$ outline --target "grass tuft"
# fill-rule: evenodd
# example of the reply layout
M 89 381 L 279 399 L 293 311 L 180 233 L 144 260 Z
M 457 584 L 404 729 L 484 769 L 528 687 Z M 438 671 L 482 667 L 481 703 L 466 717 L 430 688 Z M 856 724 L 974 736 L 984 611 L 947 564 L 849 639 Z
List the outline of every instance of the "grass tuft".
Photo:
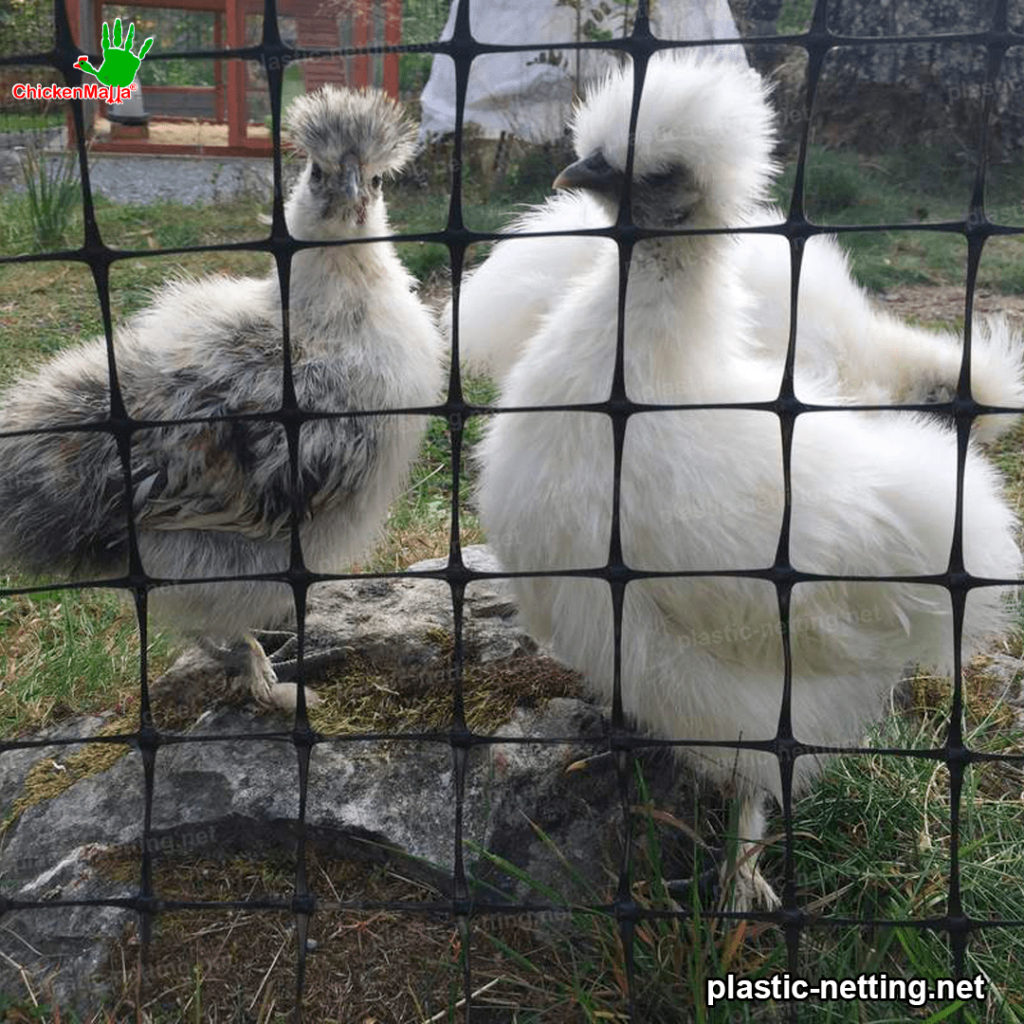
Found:
M 75 208 L 80 202 L 81 190 L 77 176 L 78 156 L 76 150 L 63 150 L 54 155 L 44 155 L 33 144 L 23 151 L 22 174 L 25 190 L 25 200 L 28 224 L 32 231 L 35 248 L 44 251 L 62 248 L 66 241 Z
M 0 735 L 15 735 L 76 716 L 116 708 L 124 691 L 137 693 L 140 661 L 138 629 L 133 608 L 107 589 L 43 591 L 0 598 Z M 158 673 L 169 663 L 170 644 L 159 635 L 150 638 L 148 656 L 151 673 Z M 0 581 L 5 586 L 29 586 L 36 580 L 10 578 Z

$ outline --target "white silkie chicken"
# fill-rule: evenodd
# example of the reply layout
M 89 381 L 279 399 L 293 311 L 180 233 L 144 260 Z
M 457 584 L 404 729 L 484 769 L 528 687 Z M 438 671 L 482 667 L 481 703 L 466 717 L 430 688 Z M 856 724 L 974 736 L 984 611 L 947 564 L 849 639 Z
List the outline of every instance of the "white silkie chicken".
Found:
M 828 577 L 941 573 L 948 567 L 953 537 L 956 469 L 956 434 L 930 416 L 844 411 L 805 414 L 797 418 L 792 454 L 790 560 L 795 569 Z M 659 571 L 764 570 L 775 562 L 783 519 L 784 483 L 780 424 L 772 411 L 722 409 L 658 411 L 632 415 L 627 421 L 621 472 L 620 532 L 624 562 L 633 569 Z M 664 739 L 726 742 L 772 740 L 779 728 L 784 678 L 780 619 L 775 586 L 764 578 L 697 576 L 631 581 L 624 594 L 621 688 L 624 710 L 638 725 Z M 771 173 L 772 119 L 764 84 L 756 73 L 688 57 L 650 63 L 639 112 L 631 193 L 633 222 L 642 228 L 716 229 L 741 224 L 760 208 Z M 742 262 L 729 235 L 667 235 L 640 241 L 632 255 L 625 306 L 624 375 L 629 398 L 660 403 L 744 402 L 771 399 L 778 389 L 753 351 Z M 953 643 L 949 594 L 937 585 L 828 580 L 795 585 L 790 619 L 793 660 L 791 723 L 796 740 L 806 744 L 857 745 L 907 662 L 951 664 Z M 612 529 L 613 437 L 610 416 L 592 412 L 498 412 L 482 444 L 479 510 L 488 538 L 505 569 L 519 573 L 606 566 Z M 598 402 L 609 398 L 616 353 L 619 265 L 616 246 L 589 240 L 589 265 L 543 314 L 506 378 L 501 403 L 513 407 Z M 611 588 L 602 580 L 524 577 L 512 580 L 525 628 L 585 676 L 599 700 L 613 697 Z M 624 185 L 633 72 L 615 72 L 586 99 L 573 121 L 578 162 L 561 173 L 555 185 L 582 189 L 614 219 Z M 780 768 L 774 753 L 730 747 L 680 747 L 702 770 L 740 795 L 743 851 L 737 906 L 776 901 L 749 854 L 763 836 L 765 797 L 781 798 Z M 1021 568 L 1013 515 L 1001 495 L 998 474 L 971 449 L 966 463 L 963 538 L 967 570 L 979 577 L 1016 579 Z M 1003 629 L 1008 619 L 1004 588 L 982 588 L 969 595 L 963 641 L 966 653 L 985 635 Z M 805 791 L 820 769 L 819 758 L 802 756 L 795 763 L 794 791 Z M 837 400 L 828 383 L 808 382 L 804 396 L 824 403 Z
M 852 277 L 847 256 L 834 237 L 818 235 L 806 242 L 800 277 L 795 371 L 797 395 L 823 378 L 834 380 L 835 398 L 866 405 L 945 403 L 955 396 L 962 358 L 962 338 L 949 331 L 933 331 L 909 325 L 875 304 Z M 462 281 L 460 304 L 460 358 L 467 369 L 504 380 L 526 345 L 568 288 L 595 265 L 601 243 L 590 236 L 567 235 L 505 240 L 496 245 L 486 260 Z M 733 236 L 735 267 L 745 288 L 751 353 L 763 361 L 767 381 L 777 392 L 789 341 L 791 264 L 788 242 L 778 234 L 745 233 Z M 979 404 L 1017 409 L 1024 407 L 1024 340 L 1002 316 L 973 318 L 971 395 Z M 511 234 L 605 228 L 613 224 L 617 212 L 585 190 L 572 189 L 558 193 L 515 219 L 508 229 Z M 1005 414 L 980 416 L 973 423 L 973 438 L 988 442 L 1010 429 L 1019 417 Z M 786 218 L 776 209 L 759 205 L 734 226 L 781 224 Z M 451 303 L 441 316 L 444 329 L 451 334 Z
M 411 416 L 371 415 L 308 420 L 300 426 L 296 495 L 285 430 L 275 418 L 226 419 L 138 429 L 131 436 L 132 503 L 126 509 L 124 476 L 114 436 L 109 431 L 72 429 L 108 421 L 111 407 L 106 349 L 102 338 L 66 351 L 11 388 L 0 401 L 0 433 L 65 428 L 53 433 L 0 437 L 0 565 L 36 573 L 69 572 L 75 577 L 115 577 L 127 570 L 128 514 L 133 516 L 142 566 L 149 576 L 176 581 L 285 571 L 291 566 L 291 508 L 297 503 L 303 561 L 314 571 L 342 571 L 372 543 L 418 446 L 421 431 Z M 293 101 L 286 117 L 292 139 L 309 157 L 285 207 L 289 232 L 304 241 L 357 240 L 345 246 L 303 248 L 293 256 L 290 284 L 290 341 L 295 395 L 302 411 L 351 412 L 422 407 L 436 402 L 441 380 L 441 339 L 390 243 L 357 241 L 388 234 L 381 180 L 404 166 L 415 148 L 416 130 L 384 93 L 327 88 Z M 284 353 L 280 289 L 276 272 L 265 278 L 211 277 L 168 284 L 151 304 L 114 333 L 118 384 L 129 416 L 144 421 L 271 414 L 282 408 Z M 279 624 L 293 609 L 292 590 L 284 582 L 240 581 L 163 585 L 150 590 L 149 602 L 156 619 L 212 643 L 229 645 L 229 666 L 260 703 L 294 707 L 295 686 L 277 681 L 273 665 L 249 630 Z

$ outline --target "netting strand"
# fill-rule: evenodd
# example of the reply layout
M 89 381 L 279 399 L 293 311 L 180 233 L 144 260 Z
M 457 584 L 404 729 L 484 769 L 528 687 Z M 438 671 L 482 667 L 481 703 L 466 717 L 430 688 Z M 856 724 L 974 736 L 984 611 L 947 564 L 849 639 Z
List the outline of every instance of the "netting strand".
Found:
M 827 57 L 838 46 L 881 46 L 931 39 L 926 36 L 859 38 L 829 28 L 829 0 L 816 0 L 806 33 L 739 40 L 750 47 L 784 44 L 802 49 L 807 55 L 806 88 L 792 195 L 784 224 L 742 230 L 774 234 L 788 243 L 791 272 L 789 336 L 778 395 L 772 402 L 665 404 L 634 401 L 626 388 L 627 292 L 637 243 L 666 234 L 701 234 L 639 225 L 633 220 L 633 168 L 637 125 L 649 59 L 674 48 L 722 46 L 723 40 L 663 40 L 653 36 L 646 0 L 638 1 L 631 32 L 623 38 L 567 41 L 553 48 L 568 52 L 605 49 L 632 61 L 633 85 L 624 193 L 614 226 L 570 232 L 615 242 L 619 264 L 616 353 L 607 401 L 542 407 L 544 413 L 601 414 L 609 419 L 612 440 L 611 525 L 606 564 L 582 569 L 519 574 L 601 581 L 608 586 L 612 619 L 613 679 L 609 733 L 601 743 L 613 759 L 623 840 L 614 895 L 608 902 L 579 906 L 578 912 L 611 919 L 622 947 L 627 1015 L 639 1024 L 636 936 L 641 925 L 668 919 L 690 920 L 691 908 L 675 911 L 645 907 L 634 898 L 636 754 L 638 749 L 713 746 L 772 753 L 777 760 L 782 794 L 782 907 L 775 911 L 716 911 L 719 919 L 755 919 L 783 929 L 788 971 L 800 974 L 802 944 L 809 929 L 910 927 L 947 933 L 955 977 L 966 977 L 970 936 L 981 928 L 1024 925 L 1020 921 L 978 920 L 965 909 L 961 873 L 964 784 L 973 764 L 997 757 L 973 751 L 963 731 L 964 697 L 960 639 L 971 590 L 1013 581 L 974 578 L 965 567 L 963 547 L 964 477 L 972 425 L 979 413 L 1016 411 L 979 405 L 971 394 L 972 322 L 979 267 L 989 238 L 1024 233 L 1024 227 L 991 223 L 985 206 L 990 132 L 997 83 L 1007 50 L 1024 42 L 1009 26 L 1007 0 L 997 0 L 989 28 L 945 36 L 942 41 L 981 44 L 987 55 L 977 146 L 977 174 L 964 220 L 926 224 L 824 225 L 810 222 L 805 206 L 806 172 L 813 114 Z M 269 236 L 255 241 L 154 251 L 108 247 L 96 219 L 82 102 L 71 102 L 82 194 L 83 234 L 80 246 L 64 252 L 3 257 L 4 265 L 59 258 L 89 267 L 98 299 L 109 369 L 110 411 L 104 423 L 76 426 L 77 430 L 103 430 L 116 442 L 124 481 L 128 562 L 124 575 L 62 586 L 128 589 L 134 602 L 140 641 L 139 724 L 136 732 L 90 740 L 129 745 L 141 754 L 143 800 L 138 889 L 130 899 L 65 900 L 17 899 L 0 892 L 0 912 L 79 906 L 131 907 L 138 915 L 144 963 L 159 914 L 210 908 L 209 900 L 163 899 L 154 879 L 154 794 L 164 745 L 241 738 L 259 743 L 290 742 L 296 752 L 298 809 L 294 825 L 294 885 L 290 900 L 228 899 L 217 905 L 221 910 L 289 911 L 295 920 L 295 1015 L 300 1019 L 306 986 L 311 921 L 316 914 L 392 910 L 422 919 L 438 915 L 453 925 L 458 939 L 462 1014 L 469 1021 L 474 1009 L 474 918 L 564 911 L 564 906 L 537 899 L 509 903 L 483 897 L 466 862 L 466 777 L 473 751 L 500 741 L 468 725 L 464 689 L 466 588 L 510 574 L 473 570 L 463 560 L 460 525 L 466 496 L 460 489 L 466 426 L 473 417 L 516 416 L 539 410 L 474 404 L 466 399 L 460 367 L 460 294 L 470 246 L 524 235 L 469 229 L 465 221 L 466 104 L 473 61 L 488 54 L 537 50 L 537 45 L 481 43 L 471 33 L 471 0 L 459 0 L 451 39 L 431 44 L 359 47 L 355 54 L 430 52 L 455 64 L 455 115 L 448 212 L 443 230 L 391 235 L 394 240 L 441 243 L 449 252 L 452 358 L 445 399 L 435 408 L 397 411 L 445 416 L 450 439 L 451 511 L 447 567 L 438 572 L 334 574 L 310 571 L 302 550 L 301 443 L 303 428 L 325 414 L 303 409 L 296 393 L 289 307 L 294 254 L 311 245 L 292 238 L 285 223 L 282 151 L 282 101 L 288 64 L 308 55 L 344 58 L 343 48 L 300 51 L 283 40 L 277 0 L 264 0 L 260 43 L 217 56 L 259 61 L 267 74 L 273 147 L 273 203 Z M 795 387 L 800 279 L 808 241 L 821 234 L 896 230 L 963 235 L 967 246 L 963 356 L 955 395 L 947 404 L 899 407 L 948 411 L 957 430 L 955 519 L 946 571 L 909 577 L 853 576 L 838 579 L 944 587 L 950 599 L 954 644 L 952 700 L 945 743 L 937 749 L 842 748 L 844 753 L 924 758 L 943 764 L 949 775 L 949 877 L 945 913 L 928 919 L 898 921 L 808 915 L 799 895 L 793 796 L 797 760 L 840 749 L 804 742 L 793 726 L 792 604 L 795 588 L 836 579 L 796 570 L 790 558 L 793 444 L 797 422 L 835 409 L 799 401 Z M 287 441 L 291 475 L 290 558 L 286 571 L 259 573 L 253 577 L 290 588 L 296 617 L 296 711 L 291 731 L 195 738 L 159 729 L 153 717 L 147 663 L 149 594 L 176 581 L 147 576 L 139 548 L 133 509 L 132 443 L 138 432 L 161 424 L 132 419 L 121 391 L 111 303 L 110 268 L 119 261 L 210 250 L 263 252 L 272 257 L 280 290 L 283 370 L 280 408 L 271 413 L 225 416 L 228 420 L 266 419 L 279 424 Z M 623 675 L 623 618 L 630 587 L 649 579 L 709 577 L 714 573 L 636 570 L 624 559 L 620 518 L 623 463 L 628 424 L 633 416 L 684 409 L 746 409 L 774 414 L 780 431 L 783 501 L 778 543 L 772 565 L 716 574 L 759 580 L 775 588 L 783 666 L 779 711 L 772 740 L 697 741 L 687 737 L 638 738 L 628 717 Z M 404 577 L 445 581 L 449 588 L 453 627 L 451 716 L 445 733 L 370 737 L 445 744 L 451 753 L 453 822 L 450 892 L 419 903 L 318 897 L 309 874 L 308 808 L 311 766 L 318 744 L 349 741 L 319 734 L 310 724 L 304 691 L 307 606 L 312 585 L 329 580 Z M 0 66 L 55 67 L 68 84 L 80 85 L 79 56 L 64 0 L 55 0 L 53 50 L 0 57 Z M 0 752 L 86 742 L 78 737 L 1 741 Z M 500 742 L 564 745 L 564 738 L 526 736 Z M 334 412 L 333 416 L 395 416 L 396 409 Z M 3 595 L 31 594 L 54 587 L 10 587 Z M 209 50 L 174 55 L 212 60 Z M 793 1003 L 788 1014 L 795 1021 L 801 1010 Z M 845 409 L 885 409 L 867 403 Z

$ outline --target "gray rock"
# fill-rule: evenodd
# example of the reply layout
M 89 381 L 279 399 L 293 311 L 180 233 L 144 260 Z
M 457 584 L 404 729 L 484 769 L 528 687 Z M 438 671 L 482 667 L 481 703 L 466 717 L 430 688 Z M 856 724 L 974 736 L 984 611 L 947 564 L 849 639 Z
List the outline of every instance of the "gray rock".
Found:
M 0 148 L 0 189 L 16 184 L 23 179 L 21 157 L 19 149 Z
M 392 580 L 375 579 L 326 583 L 311 588 L 306 633 L 310 655 L 336 647 L 341 637 L 345 645 L 398 675 L 420 673 L 426 665 L 439 667 L 444 655 L 442 635 L 451 635 L 454 628 L 451 589 L 444 580 L 403 578 Z M 467 655 L 475 662 L 484 664 L 538 652 L 536 643 L 514 623 L 515 605 L 507 586 L 500 580 L 485 580 L 468 585 L 465 592 L 463 641 Z M 477 572 L 497 572 L 501 569 L 491 553 L 483 546 L 472 546 L 463 551 L 463 563 Z M 410 567 L 410 572 L 440 572 L 446 567 L 446 559 L 430 559 Z
M 106 992 L 104 984 L 95 979 L 106 963 L 112 944 L 121 937 L 131 919 L 131 912 L 114 905 L 67 905 L 66 901 L 114 900 L 133 896 L 130 886 L 111 882 L 96 871 L 93 860 L 105 847 L 85 845 L 74 847 L 53 866 L 20 886 L 13 894 L 16 900 L 37 901 L 45 905 L 4 913 L 1 946 L 4 966 L 0 973 L 0 992 L 27 997 L 29 986 L 53 1005 L 75 1007 L 84 1014 L 96 1010 Z M 45 902 L 58 900 L 63 904 L 47 909 Z M 11 897 L 11 891 L 4 889 L 1 896 Z
M 10 804 L 20 791 L 23 783 L 32 767 L 42 761 L 50 761 L 55 772 L 63 771 L 63 761 L 72 754 L 82 749 L 84 744 L 55 743 L 51 745 L 39 746 L 35 745 L 6 750 L 0 760 L 0 820 L 4 819 L 10 811 Z M 41 731 L 37 736 L 27 737 L 25 741 L 86 739 L 96 734 L 106 719 L 100 716 L 90 716 Z
M 464 856 L 471 889 L 479 899 L 544 902 L 544 886 L 568 902 L 607 899 L 607 869 L 617 864 L 622 810 L 612 758 L 600 755 L 606 729 L 600 710 L 580 699 L 556 698 L 534 708 L 521 707 L 496 732 L 505 742 L 474 744 L 466 755 L 463 828 Z M 232 707 L 203 710 L 187 733 L 194 742 L 166 742 L 157 751 L 151 830 L 144 843 L 156 859 L 294 851 L 299 798 L 298 758 L 288 719 Z M 390 740 L 388 745 L 330 737 L 312 748 L 306 814 L 308 834 L 328 856 L 401 863 L 401 870 L 451 893 L 455 831 L 455 778 L 461 749 L 442 736 L 434 741 Z M 141 754 L 134 749 L 111 766 L 28 808 L 8 831 L 0 856 L 1 898 L 45 904 L 52 900 L 120 900 L 138 894 L 103 868 L 104 851 L 141 865 L 144 780 Z M 407 579 L 340 581 L 311 589 L 308 613 L 308 654 L 355 654 L 390 673 L 434 681 L 450 671 L 446 638 L 453 628 L 450 589 L 444 580 Z M 121 906 L 43 906 L 8 909 L 0 928 L 0 992 L 23 993 L 25 979 L 63 1006 L 94 1010 L 105 993 L 94 976 L 135 913 Z M 468 587 L 464 625 L 467 667 L 484 663 L 536 665 L 537 648 L 513 622 L 514 606 L 502 581 L 485 581 Z M 64 747 L 0 754 L 0 803 L 8 807 L 16 798 L 33 761 L 63 755 Z M 189 651 L 162 680 L 175 689 L 223 682 L 223 670 L 206 656 Z M 670 802 L 676 774 L 670 757 L 649 758 L 645 774 L 657 793 Z M 59 735 L 88 737 L 101 720 L 85 719 L 63 725 Z M 486 550 L 469 548 L 465 562 L 480 571 L 497 568 Z M 501 868 L 506 859 L 535 881 L 535 889 Z M 420 573 L 441 570 L 443 559 L 411 567 Z M 587 770 L 565 771 L 587 757 Z
M 826 57 L 813 112 L 813 139 L 828 145 L 847 145 L 861 152 L 879 152 L 911 142 L 935 143 L 966 158 L 975 154 L 983 100 L 991 93 L 993 156 L 1010 159 L 1024 144 L 1024 47 L 1009 48 L 995 83 L 986 85 L 987 50 L 983 46 L 939 39 L 927 42 L 871 45 L 872 37 L 936 36 L 983 31 L 992 27 L 992 4 L 985 0 L 897 0 L 866 3 L 861 0 L 829 0 L 826 23 L 834 34 L 864 38 L 866 44 L 835 47 Z M 792 66 L 781 72 L 776 100 L 784 115 L 802 109 L 804 92 L 804 51 L 765 44 L 748 47 L 748 56 L 760 70 L 770 70 L 782 62 Z M 772 0 L 731 0 L 746 34 L 772 36 L 781 6 Z M 800 119 L 782 118 L 782 129 L 790 143 L 799 138 Z M 1010 4 L 1010 27 L 1020 32 L 1024 18 L 1020 4 Z

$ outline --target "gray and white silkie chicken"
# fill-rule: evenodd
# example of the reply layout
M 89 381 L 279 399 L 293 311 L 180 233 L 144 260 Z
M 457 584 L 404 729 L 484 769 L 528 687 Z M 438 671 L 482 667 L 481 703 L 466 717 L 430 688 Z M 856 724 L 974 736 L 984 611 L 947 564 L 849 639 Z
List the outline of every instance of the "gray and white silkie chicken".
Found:
M 0 567 L 34 573 L 70 572 L 76 578 L 114 577 L 127 570 L 128 514 L 133 517 L 143 570 L 152 577 L 177 581 L 280 571 L 289 569 L 293 497 L 301 511 L 299 534 L 304 564 L 314 571 L 343 571 L 370 546 L 418 448 L 420 416 L 369 415 L 309 420 L 301 425 L 296 495 L 284 427 L 273 418 L 220 420 L 139 429 L 131 434 L 132 507 L 127 508 L 124 476 L 114 437 L 109 431 L 68 431 L 0 437 Z M 304 248 L 293 257 L 290 285 L 290 341 L 295 391 L 300 409 L 319 413 L 424 407 L 436 402 L 442 379 L 440 337 L 391 243 Z M 150 421 L 270 413 L 282 408 L 283 382 L 282 307 L 277 273 L 263 278 L 212 277 L 171 282 L 156 294 L 152 304 L 114 332 L 117 377 L 127 412 L 133 419 Z M 293 101 L 285 119 L 290 138 L 308 157 L 286 204 L 287 229 L 298 240 L 326 242 L 388 235 L 382 182 L 407 164 L 417 135 L 396 102 L 379 92 L 327 87 Z M 264 705 L 295 706 L 295 685 L 277 681 L 272 663 L 249 630 L 279 625 L 293 610 L 292 591 L 284 582 L 240 581 L 156 586 L 148 598 L 156 621 L 228 649 L 239 680 Z M 10 388 L 0 401 L 0 433 L 97 424 L 110 416 L 107 354 L 102 338 L 68 350 Z
M 707 409 L 637 412 L 627 419 L 621 468 L 620 533 L 624 563 L 637 570 L 696 574 L 629 581 L 623 611 L 621 692 L 625 714 L 658 738 L 709 743 L 772 740 L 779 729 L 784 681 L 782 633 L 776 587 L 768 580 L 700 573 L 769 569 L 777 560 L 785 501 L 781 427 L 776 414 L 762 410 Z M 841 411 L 800 414 L 793 439 L 789 559 L 794 569 L 827 578 L 797 584 L 791 593 L 792 727 L 796 741 L 815 745 L 857 746 L 907 664 L 952 665 L 954 642 L 950 595 L 943 587 L 910 583 L 831 580 L 831 576 L 904 576 L 945 572 L 950 562 L 954 529 L 957 435 L 939 419 L 918 413 Z M 644 238 L 633 249 L 625 298 L 624 371 L 626 394 L 635 401 L 671 404 L 768 401 L 779 391 L 750 312 L 749 257 L 731 235 L 677 235 Z M 774 138 L 767 86 L 755 72 L 687 55 L 650 62 L 640 102 L 631 190 L 633 222 L 643 228 L 704 229 L 741 226 L 764 214 Z M 478 505 L 485 532 L 505 570 L 525 573 L 607 565 L 612 527 L 613 435 L 611 418 L 596 412 L 540 411 L 495 414 L 482 445 Z M 601 402 L 609 398 L 616 355 L 620 266 L 614 242 L 591 238 L 552 240 L 567 253 L 546 265 L 541 240 L 502 243 L 509 260 L 517 244 L 537 247 L 526 294 L 516 308 L 512 277 L 486 319 L 461 319 L 466 351 L 487 349 L 477 330 L 507 335 L 504 298 L 523 315 L 504 374 L 501 405 L 519 407 Z M 511 579 L 525 629 L 585 677 L 597 698 L 610 703 L 613 685 L 613 625 L 610 589 L 604 580 L 528 576 Z M 610 73 L 576 111 L 573 128 L 578 159 L 555 180 L 574 204 L 613 222 L 624 184 L 633 70 Z M 766 798 L 781 799 L 781 771 L 775 754 L 747 748 L 683 745 L 676 748 L 711 779 L 741 797 L 738 907 L 777 902 L 751 856 L 764 836 Z M 1000 476 L 972 445 L 966 457 L 962 546 L 968 572 L 982 579 L 1017 580 L 1022 568 L 1014 514 L 1002 494 Z M 1011 621 L 1007 587 L 990 586 L 969 593 L 962 639 L 965 656 Z M 801 371 L 801 398 L 839 407 L 849 402 L 863 365 L 856 362 L 843 381 L 823 354 Z M 820 770 L 821 758 L 801 755 L 795 762 L 794 793 L 805 792 Z M 545 276 L 558 282 L 534 320 L 528 309 Z M 543 210 L 527 226 L 541 231 Z

